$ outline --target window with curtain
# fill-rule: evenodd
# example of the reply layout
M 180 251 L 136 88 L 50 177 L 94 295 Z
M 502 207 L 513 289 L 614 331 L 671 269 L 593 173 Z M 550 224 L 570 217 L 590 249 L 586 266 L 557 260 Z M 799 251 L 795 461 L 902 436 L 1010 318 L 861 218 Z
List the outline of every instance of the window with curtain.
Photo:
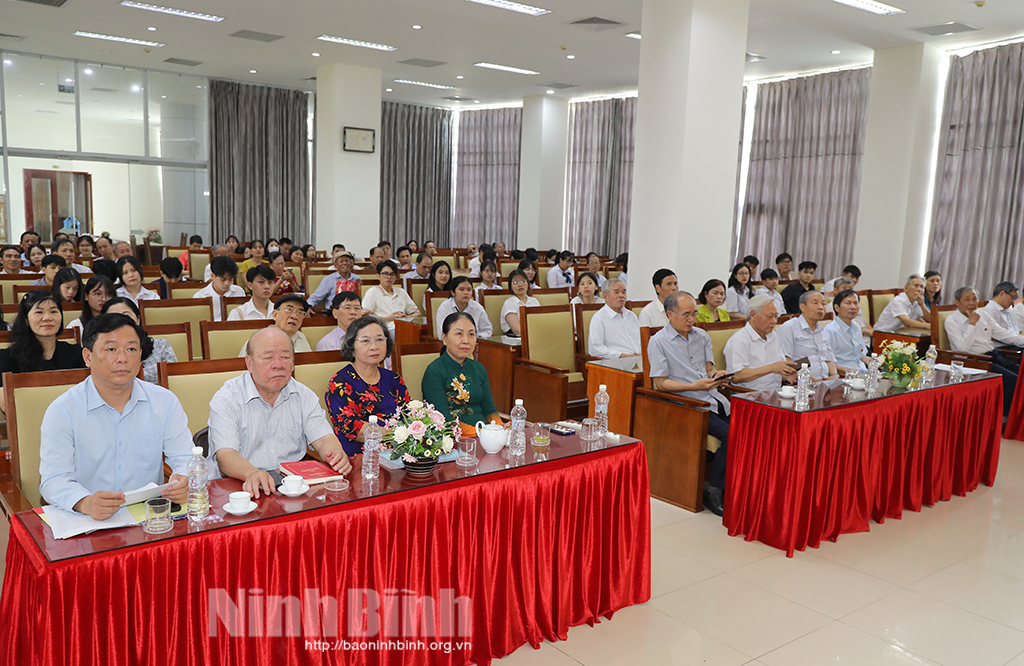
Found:
M 755 106 L 748 177 L 735 262 L 752 253 L 767 267 L 772 266 L 775 256 L 785 250 L 798 262 L 810 259 L 818 264 L 818 277 L 834 278 L 853 256 L 871 70 L 864 68 L 791 79 L 759 85 Z
M 634 153 L 637 97 L 570 103 L 568 162 L 565 210 L 566 216 L 566 248 L 577 253 L 595 252 L 614 256 L 628 250 Z
M 457 247 L 501 240 L 510 248 L 516 247 L 518 220 L 519 175 L 522 108 L 497 108 L 474 111 L 464 111 L 460 113 L 457 155 L 456 193 L 451 236 L 453 245 Z
M 944 102 L 943 119 L 947 132 L 944 150 L 940 150 L 938 169 L 941 175 L 934 208 L 928 267 L 943 274 L 946 294 L 969 283 L 980 290 L 979 299 L 991 298 L 993 287 L 1003 279 L 1020 282 L 1024 264 L 1020 249 L 1024 219 L 1024 42 L 976 51 L 951 60 Z
M 450 246 L 453 133 L 452 111 L 445 109 L 384 101 L 380 137 L 381 161 L 380 237 L 399 243 L 407 239 L 432 240 L 440 247 Z

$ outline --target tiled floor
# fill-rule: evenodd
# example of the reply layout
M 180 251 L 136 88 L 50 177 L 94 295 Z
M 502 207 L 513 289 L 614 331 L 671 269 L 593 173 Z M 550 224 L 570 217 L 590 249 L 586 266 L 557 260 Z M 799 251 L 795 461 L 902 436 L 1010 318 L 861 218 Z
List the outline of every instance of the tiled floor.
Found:
M 769 547 L 728 536 L 719 519 L 709 513 L 692 514 L 652 500 L 652 601 L 626 609 L 596 626 L 571 628 L 566 641 L 543 644 L 539 651 L 527 645 L 499 662 L 504 666 L 590 666 L 652 664 L 719 666 L 822 666 L 828 664 L 859 666 L 1024 666 L 1024 443 L 1004 440 L 996 485 L 878 526 L 867 533 L 849 535 L 791 558 Z

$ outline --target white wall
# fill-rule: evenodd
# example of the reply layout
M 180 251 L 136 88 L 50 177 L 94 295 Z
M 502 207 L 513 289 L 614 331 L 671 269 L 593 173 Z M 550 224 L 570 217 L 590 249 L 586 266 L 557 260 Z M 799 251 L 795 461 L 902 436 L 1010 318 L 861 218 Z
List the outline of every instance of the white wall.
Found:
M 563 233 L 568 140 L 568 126 L 569 108 L 567 100 L 542 95 L 524 98 L 521 138 L 517 242 L 519 248 L 535 247 L 542 252 L 550 248 L 563 248 Z

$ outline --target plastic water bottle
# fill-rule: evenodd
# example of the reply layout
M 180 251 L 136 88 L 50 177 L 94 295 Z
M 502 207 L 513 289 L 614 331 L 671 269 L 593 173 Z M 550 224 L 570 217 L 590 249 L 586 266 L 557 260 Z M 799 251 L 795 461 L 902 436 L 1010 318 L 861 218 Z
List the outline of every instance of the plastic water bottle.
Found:
M 877 353 L 873 353 L 868 363 L 868 372 L 866 380 L 866 388 L 868 396 L 873 396 L 877 389 L 880 376 L 879 370 L 881 361 L 880 360 Z
M 926 380 L 931 380 L 934 376 L 938 353 L 935 345 L 931 345 L 926 353 L 925 360 L 925 370 Z
M 188 479 L 187 510 L 188 520 L 197 522 L 202 521 L 209 515 L 209 503 L 208 480 L 209 474 L 207 461 L 203 454 L 203 449 L 197 446 L 193 448 L 193 455 L 188 464 L 186 470 Z
M 809 405 L 809 397 L 811 386 L 811 373 L 807 363 L 803 363 L 797 374 L 797 386 L 796 405 L 798 409 L 806 409 Z
M 610 397 L 607 391 L 606 385 L 599 385 L 599 390 L 595 397 L 595 418 L 597 421 L 597 431 L 595 434 L 599 440 L 608 433 L 608 416 Z
M 364 439 L 362 459 L 362 476 L 365 478 L 377 478 L 380 466 L 379 457 L 382 435 L 382 430 L 378 422 L 378 417 L 372 414 L 369 418 L 369 423 L 363 428 Z
M 512 425 L 510 448 L 510 452 L 512 456 L 520 456 L 525 454 L 526 448 L 526 441 L 525 428 L 527 413 L 522 399 L 515 399 L 515 405 L 510 413 Z

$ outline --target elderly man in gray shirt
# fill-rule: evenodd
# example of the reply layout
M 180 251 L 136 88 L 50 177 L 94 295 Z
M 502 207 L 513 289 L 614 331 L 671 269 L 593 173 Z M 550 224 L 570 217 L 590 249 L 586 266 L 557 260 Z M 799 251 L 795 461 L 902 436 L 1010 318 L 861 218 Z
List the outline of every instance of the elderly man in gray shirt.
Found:
M 704 492 L 704 504 L 712 512 L 721 517 L 724 507 L 724 492 L 730 405 L 728 399 L 717 390 L 729 381 L 726 371 L 717 371 L 714 365 L 714 355 L 710 336 L 702 329 L 694 327 L 697 309 L 696 300 L 687 292 L 680 291 L 669 294 L 663 303 L 670 323 L 651 338 L 648 345 L 651 378 L 656 389 L 680 394 L 686 397 L 710 403 L 708 433 L 721 441 L 721 447 L 716 451 L 712 474 Z

